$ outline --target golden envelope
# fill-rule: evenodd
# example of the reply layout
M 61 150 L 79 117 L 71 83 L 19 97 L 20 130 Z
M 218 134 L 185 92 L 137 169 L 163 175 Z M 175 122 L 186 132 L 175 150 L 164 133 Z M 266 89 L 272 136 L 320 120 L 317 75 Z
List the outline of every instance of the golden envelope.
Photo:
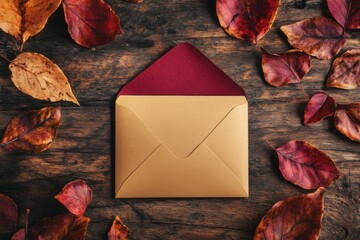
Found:
M 249 196 L 248 181 L 248 105 L 245 95 L 157 95 L 152 92 L 148 95 L 119 95 L 116 101 L 115 172 L 115 197 L 120 198 L 153 198 L 176 197 L 245 197 Z M 186 45 L 186 57 L 192 58 L 194 47 Z M 214 64 L 206 62 L 209 66 L 213 68 Z M 172 62 L 167 59 L 166 63 Z M 215 71 L 220 71 L 217 67 Z M 186 68 L 186 64 L 182 69 Z

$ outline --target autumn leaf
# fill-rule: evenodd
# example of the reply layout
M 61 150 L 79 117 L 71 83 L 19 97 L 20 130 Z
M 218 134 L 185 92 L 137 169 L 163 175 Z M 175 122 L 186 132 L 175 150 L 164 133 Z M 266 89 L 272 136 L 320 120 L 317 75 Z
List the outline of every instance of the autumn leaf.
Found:
M 26 211 L 25 228 L 21 229 L 14 234 L 11 239 L 12 240 L 24 240 L 28 239 L 28 238 L 27 234 L 28 235 L 34 234 L 32 232 L 29 234 L 28 228 L 29 220 L 30 209 L 27 209 Z
M 316 192 L 309 194 L 292 197 L 288 199 L 277 202 L 266 214 L 262 219 L 257 228 L 255 233 L 254 240 L 263 240 L 270 239 L 274 240 L 293 239 L 299 239 L 314 240 L 318 239 L 320 232 L 322 219 L 324 208 L 324 202 L 323 198 L 324 192 L 324 188 L 319 188 Z
M 352 140 L 360 142 L 360 102 L 356 102 L 358 103 L 344 104 L 338 104 L 338 105 L 335 112 L 334 119 L 334 123 L 337 130 Z
M 332 66 L 327 79 L 327 86 L 332 87 L 346 89 L 352 89 L 357 88 L 360 84 L 360 49 L 353 49 L 347 51 L 342 55 L 340 57 L 336 58 Z
M 61 115 L 60 107 L 48 107 L 36 110 L 21 112 L 11 120 L 7 127 L 0 143 L 5 149 L 11 152 L 19 152 L 38 153 L 44 151 L 50 147 L 55 137 L 60 123 Z
M 57 195 L 55 197 L 58 201 L 62 203 L 69 211 L 75 215 L 79 216 L 83 215 L 87 207 L 90 203 L 92 199 L 92 192 L 90 188 L 88 186 L 85 181 L 81 180 L 75 180 L 65 185 L 61 192 Z
M 30 37 L 35 35 L 43 29 L 49 18 L 55 10 L 60 6 L 61 0 L 29 0 L 25 1 L 21 0 L 2 0 L 0 3 L 0 28 L 5 32 L 11 35 L 23 43 Z
M 265 79 L 270 85 L 278 87 L 286 85 L 290 83 L 299 83 L 306 73 L 310 70 L 311 66 L 311 57 L 307 54 L 301 51 L 297 50 L 291 50 L 285 53 L 279 55 L 277 54 L 271 54 L 262 48 L 262 67 L 264 74 Z
M 360 1 L 358 0 L 327 0 L 328 7 L 332 15 L 335 19 L 343 28 L 350 29 L 360 29 Z
M 17 224 L 18 218 L 18 208 L 14 201 L 10 198 L 5 195 L 1 194 L 0 195 L 0 226 L 12 227 L 15 229 Z
M 323 152 L 306 142 L 302 141 L 293 140 L 274 150 L 276 151 L 279 159 L 279 168 L 284 178 L 290 182 L 305 189 L 316 189 L 320 187 L 328 187 L 342 175 L 331 158 Z
M 216 11 L 221 27 L 230 35 L 236 38 L 244 40 L 248 40 L 255 44 L 270 30 L 275 19 L 280 4 L 280 0 L 216 0 Z
M 16 87 L 21 91 L 37 99 L 51 101 L 51 102 L 63 100 L 64 101 L 69 101 L 79 105 L 79 103 L 72 92 L 70 85 L 66 77 L 60 68 L 54 63 L 43 55 L 36 53 L 25 52 L 20 54 L 10 63 L 9 68 L 12 73 L 11 79 Z
M 26 236 L 25 231 L 25 229 L 21 229 L 15 233 L 12 237 L 11 240 L 25 240 L 25 234 Z
M 336 55 L 341 49 L 346 42 L 346 38 L 343 32 L 343 28 L 333 20 L 325 17 L 317 17 L 303 20 L 289 25 L 281 26 L 281 30 L 287 35 L 288 41 L 293 47 L 302 50 L 312 56 L 314 56 L 320 59 L 329 59 Z
M 127 240 L 128 238 L 129 230 L 122 222 L 119 216 L 116 216 L 112 224 L 111 228 L 108 233 L 108 240 Z
M 122 30 L 120 26 L 120 21 L 111 7 L 102 0 L 63 0 L 63 7 L 65 15 L 65 19 L 68 25 L 68 30 L 71 36 L 77 44 L 85 47 L 90 48 L 106 44 L 114 40 L 115 36 L 123 34 Z
M 329 116 L 333 116 L 335 112 L 336 104 L 333 98 L 323 92 L 318 92 L 312 96 L 305 109 L 304 116 L 304 124 L 307 125 L 321 121 L 324 118 Z

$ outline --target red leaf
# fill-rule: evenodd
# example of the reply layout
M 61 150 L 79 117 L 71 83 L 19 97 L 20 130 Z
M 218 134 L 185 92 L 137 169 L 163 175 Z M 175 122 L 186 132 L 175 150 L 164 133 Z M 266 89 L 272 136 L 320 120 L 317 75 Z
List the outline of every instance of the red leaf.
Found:
M 276 150 L 279 160 L 279 168 L 284 178 L 290 182 L 305 189 L 316 189 L 320 187 L 328 187 L 341 176 L 340 172 L 330 157 L 323 152 L 306 142 L 293 140 L 274 150 Z
M 310 70 L 311 66 L 311 57 L 307 54 L 301 51 L 297 50 L 291 50 L 287 52 L 280 55 L 275 54 L 271 54 L 262 48 L 262 67 L 264 74 L 265 79 L 270 85 L 278 87 L 286 85 L 290 83 L 299 83 L 306 73 Z
M 61 115 L 60 107 L 47 107 L 39 110 L 35 110 L 23 112 L 14 117 L 12 121 L 8 124 L 1 142 L 0 142 L 5 149 L 11 152 L 21 152 L 38 153 L 44 151 L 50 147 L 56 135 L 60 123 Z
M 339 57 L 335 59 L 335 60 L 329 73 L 327 80 L 327 87 L 333 87 L 345 89 L 352 89 L 357 88 L 360 84 L 360 49 L 352 49 L 354 50 L 349 50 Z
M 271 239 L 275 240 L 288 239 L 299 239 L 314 240 L 318 239 L 320 232 L 322 219 L 324 208 L 324 203 L 323 199 L 324 189 L 320 187 L 316 192 L 309 194 L 297 196 L 277 202 L 267 213 L 262 219 L 257 228 L 255 233 L 254 240 L 260 240 Z
M 333 98 L 323 92 L 319 92 L 315 94 L 314 94 L 308 103 L 305 110 L 304 115 L 304 124 L 307 125 L 321 121 L 323 118 L 334 115 L 335 111 L 336 104 Z
M 25 229 L 21 229 L 15 233 L 12 237 L 11 240 L 25 240 Z
M 18 208 L 14 201 L 10 198 L 2 194 L 0 194 L 0 226 L 12 227 L 16 228 L 18 217 Z
M 337 129 L 339 131 L 346 136 L 351 139 L 351 140 L 360 142 L 360 102 L 356 102 L 358 103 L 344 104 L 338 104 L 334 117 L 334 122 Z
M 360 1 L 358 0 L 327 0 L 328 7 L 332 15 L 335 19 L 343 28 L 350 29 L 360 29 Z
M 55 197 L 58 201 L 62 203 L 70 212 L 78 216 L 82 216 L 84 213 L 87 207 L 90 203 L 92 199 L 92 192 L 91 190 L 83 180 L 75 180 L 65 185 L 61 192 L 57 195 Z
M 122 222 L 119 216 L 116 216 L 112 224 L 111 228 L 108 233 L 108 240 L 127 240 L 128 238 L 129 230 Z
M 217 14 L 220 24 L 228 34 L 236 38 L 250 41 L 254 44 L 270 30 L 275 19 L 280 4 L 280 0 L 216 0 L 216 8 Z
M 123 34 L 122 30 L 120 26 L 120 21 L 111 7 L 102 0 L 63 0 L 63 7 L 65 15 L 65 19 L 68 25 L 68 30 L 71 36 L 77 44 L 85 47 L 90 48 L 106 44 L 114 40 L 115 36 Z
M 314 56 L 320 59 L 329 59 L 336 55 L 341 49 L 346 42 L 346 38 L 343 32 L 343 28 L 341 26 L 331 19 L 323 17 L 317 17 L 303 20 L 299 22 L 293 24 L 282 26 L 281 29 L 287 36 L 289 43 L 295 48 L 302 50 L 310 55 Z

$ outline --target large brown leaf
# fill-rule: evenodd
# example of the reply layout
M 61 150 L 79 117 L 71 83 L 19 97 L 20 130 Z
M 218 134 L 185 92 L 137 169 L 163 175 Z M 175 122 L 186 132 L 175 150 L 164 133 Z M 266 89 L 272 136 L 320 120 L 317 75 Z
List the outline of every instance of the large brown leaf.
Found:
M 342 175 L 331 158 L 323 152 L 306 142 L 302 141 L 293 140 L 276 149 L 279 160 L 279 168 L 284 178 L 288 180 L 288 181 L 305 189 L 316 189 L 320 187 L 328 187 Z
M 262 49 L 262 67 L 264 74 L 265 79 L 270 85 L 278 87 L 286 85 L 290 83 L 299 83 L 306 73 L 310 70 L 311 66 L 311 57 L 307 54 L 301 51 L 297 50 L 291 50 L 287 52 L 280 55 L 276 54 L 269 54 L 266 50 Z
M 360 1 L 358 0 L 327 0 L 328 7 L 332 15 L 341 26 L 347 29 L 360 29 Z
M 318 92 L 312 96 L 306 107 L 304 114 L 304 124 L 307 125 L 321 121 L 323 118 L 334 115 L 336 106 L 334 99 L 325 93 L 323 92 Z
M 9 67 L 12 73 L 11 78 L 15 86 L 24 93 L 41 100 L 47 100 L 52 102 L 61 100 L 65 101 L 69 101 L 79 105 L 79 103 L 72 92 L 70 85 L 66 77 L 60 68 L 54 63 L 43 55 L 36 53 L 25 52 L 20 54 L 10 63 Z
M 102 0 L 63 0 L 63 7 L 65 15 L 65 19 L 68 25 L 68 30 L 71 36 L 77 44 L 85 47 L 90 48 L 106 44 L 114 40 L 115 36 L 123 34 L 122 30 L 120 26 L 120 21 L 111 7 Z
M 284 240 L 299 239 L 314 240 L 318 239 L 320 232 L 322 219 L 324 208 L 324 203 L 323 199 L 324 189 L 320 188 L 314 193 L 294 197 L 277 202 L 266 214 L 262 219 L 257 228 L 255 233 L 254 240 L 265 240 L 269 239 L 274 240 Z
M 281 26 L 281 30 L 286 34 L 289 42 L 293 47 L 304 51 L 310 55 L 314 56 L 320 59 L 329 59 L 336 55 L 341 49 L 346 42 L 346 38 L 343 32 L 343 28 L 333 20 L 328 18 L 322 17 L 317 17 L 303 20 L 289 25 Z
M 14 201 L 10 198 L 5 195 L 1 194 L 0 195 L 0 226 L 4 226 L 16 228 L 18 217 L 18 208 Z
M 341 57 L 336 58 L 329 73 L 327 80 L 327 87 L 333 87 L 345 89 L 352 89 L 357 88 L 360 84 L 360 49 L 354 49 L 346 51 L 343 55 L 339 56 Z
M 112 224 L 111 228 L 108 233 L 108 240 L 128 240 L 129 229 L 123 224 L 119 216 L 116 216 Z
M 60 123 L 61 115 L 60 107 L 47 107 L 39 110 L 35 110 L 23 112 L 14 117 L 7 127 L 0 143 L 7 150 L 11 152 L 21 152 L 38 153 L 44 151 L 49 148 L 55 137 Z
M 239 39 L 248 40 L 254 44 L 269 31 L 275 19 L 280 4 L 280 0 L 216 0 L 216 8 L 217 14 L 220 24 L 228 34 Z
M 360 142 L 360 102 L 356 102 L 358 103 L 344 104 L 338 104 L 334 117 L 334 122 L 337 129 L 339 131 L 352 140 Z
M 0 28 L 7 33 L 11 35 L 23 43 L 30 37 L 35 35 L 41 31 L 44 27 L 48 19 L 53 12 L 60 6 L 61 0 L 26 0 L 28 1 L 20 0 L 0 0 Z

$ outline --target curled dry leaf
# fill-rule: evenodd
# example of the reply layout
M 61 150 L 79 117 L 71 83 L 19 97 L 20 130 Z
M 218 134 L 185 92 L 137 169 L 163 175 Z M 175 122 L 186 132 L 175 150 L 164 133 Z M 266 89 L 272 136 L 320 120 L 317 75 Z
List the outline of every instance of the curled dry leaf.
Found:
M 15 229 L 17 224 L 18 216 L 18 208 L 14 201 L 10 198 L 5 195 L 1 194 L 0 195 L 0 226 L 12 227 Z
M 311 66 L 311 57 L 307 54 L 301 51 L 297 50 L 291 50 L 281 55 L 268 53 L 266 50 L 262 49 L 262 67 L 264 74 L 265 79 L 270 85 L 278 87 L 286 85 L 290 83 L 299 83 L 306 73 L 310 70 Z
M 356 102 L 358 103 L 344 104 L 338 104 L 337 108 L 335 112 L 334 119 L 335 126 L 337 129 L 339 131 L 346 136 L 351 139 L 351 140 L 360 142 L 360 102 Z
M 323 199 L 324 189 L 320 187 L 316 192 L 309 194 L 297 196 L 277 202 L 266 214 L 262 219 L 257 228 L 255 233 L 254 240 L 262 240 L 271 239 L 275 240 L 290 239 L 301 239 L 314 240 L 318 239 L 320 232 L 322 219 L 324 208 L 324 203 Z
M 284 178 L 290 182 L 305 189 L 316 189 L 320 187 L 328 187 L 342 175 L 331 158 L 323 152 L 306 142 L 302 141 L 293 140 L 276 149 L 279 160 L 279 168 Z
M 112 224 L 111 228 L 108 233 L 108 240 L 127 240 L 128 238 L 129 230 L 122 222 L 119 216 L 116 216 Z
M 321 121 L 323 118 L 334 115 L 336 106 L 334 99 L 325 93 L 323 92 L 318 92 L 312 96 L 305 109 L 304 116 L 304 124 L 307 125 Z
M 332 66 L 327 79 L 327 86 L 332 87 L 346 89 L 352 89 L 357 88 L 360 84 L 360 49 L 353 49 L 347 51 L 342 55 L 340 57 L 336 58 Z
M 65 101 L 69 101 L 79 105 L 79 103 L 72 92 L 70 85 L 66 77 L 60 68 L 50 60 L 41 54 L 25 52 L 20 54 L 10 63 L 9 68 L 11 70 L 12 74 L 11 78 L 15 86 L 24 93 L 41 100 L 47 100 L 52 102 L 61 100 Z
M 23 112 L 14 117 L 7 127 L 0 143 L 7 150 L 11 152 L 18 152 L 39 153 L 49 148 L 55 137 L 60 123 L 61 115 L 60 107 L 47 107 L 39 110 L 35 110 Z
M 58 201 L 62 203 L 69 211 L 75 215 L 79 216 L 83 215 L 87 207 L 90 203 L 92 199 L 92 192 L 90 188 L 88 186 L 85 181 L 81 180 L 75 180 L 65 185 L 61 192 L 57 195 L 55 197 Z
M 346 42 L 346 38 L 343 32 L 343 28 L 333 20 L 325 17 L 317 17 L 303 20 L 289 25 L 281 26 L 281 30 L 287 35 L 288 41 L 293 47 L 302 50 L 310 55 L 314 56 L 320 59 L 329 59 L 336 55 L 341 49 Z
M 63 0 L 63 7 L 65 15 L 65 19 L 68 25 L 68 30 L 71 36 L 77 44 L 85 47 L 90 48 L 106 44 L 114 40 L 115 36 L 123 34 L 122 30 L 120 26 L 120 21 L 111 7 L 102 0 Z
M 25 1 L 21 0 L 2 0 L 0 3 L 0 28 L 7 33 L 11 35 L 23 43 L 30 37 L 35 35 L 41 31 L 44 27 L 48 19 L 55 10 L 60 6 L 61 0 L 29 0 Z
M 216 11 L 220 24 L 228 34 L 236 38 L 250 41 L 254 44 L 270 30 L 275 19 L 280 4 L 280 0 L 216 0 Z
M 328 7 L 332 15 L 335 19 L 343 28 L 350 29 L 360 29 L 360 1 L 358 0 L 327 0 Z

